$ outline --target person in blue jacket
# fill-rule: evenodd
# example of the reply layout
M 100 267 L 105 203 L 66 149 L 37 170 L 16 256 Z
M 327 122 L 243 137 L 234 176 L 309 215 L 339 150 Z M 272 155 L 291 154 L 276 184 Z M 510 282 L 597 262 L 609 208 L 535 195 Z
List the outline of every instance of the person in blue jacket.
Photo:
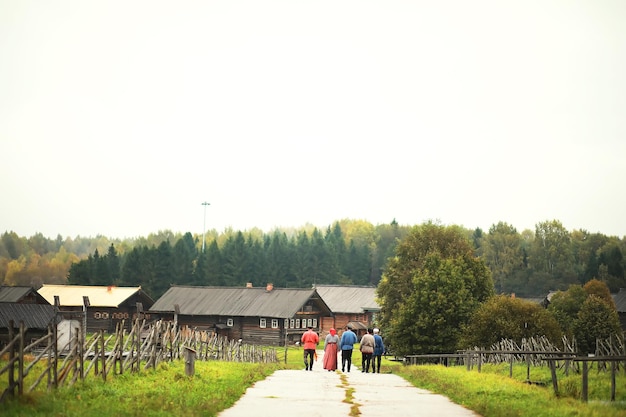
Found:
M 341 338 L 340 344 L 341 348 L 342 356 L 342 372 L 345 372 L 347 366 L 347 372 L 350 372 L 352 360 L 352 355 L 354 344 L 358 341 L 356 335 L 349 326 L 346 326 Z
M 380 373 L 380 369 L 382 357 L 383 353 L 384 355 L 385 348 L 383 340 L 379 333 L 379 329 L 377 328 L 373 329 L 375 343 L 373 356 L 372 357 L 372 362 L 371 364 L 373 373 Z

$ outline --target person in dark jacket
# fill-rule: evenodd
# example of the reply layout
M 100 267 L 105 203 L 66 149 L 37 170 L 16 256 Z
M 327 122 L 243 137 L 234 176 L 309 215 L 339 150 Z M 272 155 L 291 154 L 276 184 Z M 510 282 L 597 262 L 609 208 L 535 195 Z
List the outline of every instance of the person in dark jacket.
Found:
M 375 327 L 373 331 L 375 343 L 374 352 L 372 358 L 372 370 L 375 374 L 376 372 L 380 373 L 380 369 L 382 358 L 383 353 L 384 355 L 385 350 L 385 346 L 382 338 L 379 333 L 379 329 Z

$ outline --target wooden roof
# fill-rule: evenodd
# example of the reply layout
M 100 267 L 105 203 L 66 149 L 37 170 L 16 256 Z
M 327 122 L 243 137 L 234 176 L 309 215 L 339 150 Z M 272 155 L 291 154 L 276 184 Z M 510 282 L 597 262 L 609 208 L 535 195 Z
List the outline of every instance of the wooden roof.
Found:
M 376 301 L 376 288 L 367 286 L 359 286 L 319 285 L 316 288 L 319 294 L 329 307 L 333 313 L 339 313 L 360 314 L 369 311 L 380 311 L 380 306 Z
M 0 286 L 0 303 L 16 303 L 21 302 L 28 298 L 32 296 L 33 300 L 30 302 L 35 302 L 41 304 L 49 304 L 33 287 L 27 286 Z
M 612 296 L 615 303 L 617 312 L 620 313 L 626 313 L 626 289 L 624 288 L 620 288 L 619 292 L 617 294 L 613 294 Z
M 7 303 L 0 303 L 0 328 L 4 329 L 8 328 L 12 319 L 14 328 L 18 327 L 20 322 L 24 322 L 24 325 L 29 329 L 46 329 L 48 324 L 52 323 L 55 318 L 55 314 L 56 310 L 54 306 L 47 304 L 29 304 Z
M 148 308 L 154 302 L 149 296 L 141 291 L 141 287 L 94 286 L 66 285 L 45 285 L 37 291 L 51 304 L 54 305 L 54 296 L 59 296 L 59 301 L 61 306 L 70 306 L 74 307 L 83 305 L 83 296 L 89 297 L 90 306 L 95 307 L 119 307 L 127 300 L 135 295 L 139 295 L 142 299 L 144 304 L 144 308 Z
M 313 300 L 323 313 L 330 315 L 330 311 L 315 289 L 293 289 L 273 288 L 269 290 L 264 287 L 253 288 L 237 287 L 207 287 L 185 286 L 172 286 L 163 296 L 159 298 L 149 310 L 153 312 L 174 312 L 175 305 L 179 305 L 179 313 L 186 315 L 206 315 L 244 317 L 261 317 L 284 318 L 293 317 L 309 300 Z

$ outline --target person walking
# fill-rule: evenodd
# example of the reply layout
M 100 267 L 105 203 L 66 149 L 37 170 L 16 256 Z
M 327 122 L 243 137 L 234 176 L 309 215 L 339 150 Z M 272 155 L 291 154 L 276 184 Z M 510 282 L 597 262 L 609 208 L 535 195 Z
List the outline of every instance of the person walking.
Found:
M 319 342 L 319 337 L 317 333 L 313 331 L 312 326 L 308 326 L 308 330 L 302 335 L 301 340 L 303 347 L 304 351 L 303 356 L 305 366 L 305 370 L 312 371 L 316 348 Z
M 374 351 L 372 357 L 372 361 L 371 365 L 372 369 L 372 372 L 376 373 L 376 372 L 380 373 L 380 369 L 382 358 L 383 353 L 384 355 L 385 348 L 382 336 L 380 336 L 378 328 L 373 328 L 373 335 L 375 342 Z
M 337 334 L 336 329 L 331 328 L 328 334 L 325 339 L 324 352 L 323 365 L 323 369 L 330 371 L 335 371 L 337 368 L 337 358 L 339 338 Z
M 353 346 L 357 341 L 356 335 L 349 326 L 345 326 L 345 330 L 342 334 L 340 344 L 341 348 L 342 360 L 342 372 L 345 372 L 347 366 L 347 372 L 350 372 L 352 360 Z
M 361 339 L 360 346 L 360 350 L 362 354 L 362 372 L 368 373 L 375 345 L 375 340 L 372 334 L 372 329 L 368 328 L 366 333 Z

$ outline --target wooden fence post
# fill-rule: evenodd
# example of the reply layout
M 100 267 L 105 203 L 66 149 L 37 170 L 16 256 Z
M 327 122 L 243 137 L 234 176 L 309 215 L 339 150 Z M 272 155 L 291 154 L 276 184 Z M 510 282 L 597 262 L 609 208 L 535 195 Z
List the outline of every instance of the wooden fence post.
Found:
M 187 376 L 193 376 L 195 373 L 195 364 L 196 350 L 193 349 L 189 347 L 185 346 L 184 356 L 185 358 L 185 372 Z
M 101 336 L 101 346 L 100 353 L 102 364 L 102 373 L 103 381 L 107 382 L 106 381 L 106 376 L 107 372 L 106 365 L 105 344 L 106 344 L 105 339 L 103 335 L 103 331 L 101 328 L 100 332 Z
M 615 401 L 616 389 L 616 361 L 611 361 L 611 399 L 609 399 L 613 402 Z
M 11 343 L 11 347 L 9 350 L 9 362 L 10 366 L 8 370 L 8 388 L 7 388 L 9 396 L 14 397 L 15 393 L 15 378 L 14 371 L 15 349 L 15 344 L 14 337 L 15 339 L 14 330 L 14 324 L 13 320 L 10 320 L 8 329 L 9 335 L 9 343 Z
M 549 360 L 549 365 L 551 373 L 552 383 L 555 395 L 558 397 L 559 393 L 558 388 L 557 376 L 556 371 L 556 366 L 554 358 Z
M 25 326 L 23 321 L 20 321 L 19 330 L 19 349 L 18 356 L 19 354 L 18 367 L 18 395 L 22 396 L 24 391 L 24 342 L 26 330 Z
M 588 400 L 588 365 L 587 361 L 583 361 L 582 382 L 582 400 L 585 402 L 589 401 Z

